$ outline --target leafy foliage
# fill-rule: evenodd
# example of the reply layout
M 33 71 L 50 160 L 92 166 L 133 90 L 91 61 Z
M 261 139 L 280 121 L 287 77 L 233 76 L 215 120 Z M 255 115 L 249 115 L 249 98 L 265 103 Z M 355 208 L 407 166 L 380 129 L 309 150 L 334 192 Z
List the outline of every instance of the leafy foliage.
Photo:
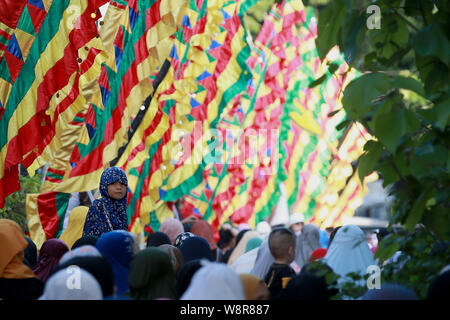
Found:
M 17 191 L 6 198 L 6 203 L 4 208 L 0 208 L 0 218 L 5 218 L 10 219 L 18 223 L 25 232 L 28 230 L 27 223 L 25 203 L 26 203 L 26 193 L 38 193 L 40 189 L 41 183 L 41 175 L 37 174 L 32 177 L 28 176 L 20 176 L 21 190 Z
M 375 138 L 364 146 L 365 154 L 359 159 L 358 170 L 361 179 L 376 169 L 384 181 L 384 186 L 391 185 L 391 193 L 395 198 L 389 227 L 400 224 L 407 232 L 403 234 L 394 233 L 381 242 L 377 255 L 382 263 L 400 249 L 409 260 L 390 264 L 383 270 L 383 279 L 409 286 L 422 298 L 426 297 L 428 287 L 440 268 L 450 261 L 448 242 L 450 238 L 450 138 L 450 54 L 449 27 L 450 2 L 443 0 L 380 0 L 374 1 L 334 0 L 320 11 L 318 17 L 318 36 L 316 43 L 320 57 L 324 58 L 330 49 L 337 45 L 344 54 L 350 67 L 358 69 L 364 74 L 350 82 L 343 93 L 343 105 L 348 117 L 342 126 L 348 126 L 355 121 L 360 122 Z M 374 18 L 366 9 L 373 4 L 380 9 L 380 29 L 370 28 L 367 21 Z M 443 248 L 430 257 L 430 252 L 437 246 Z M 399 269 L 399 263 L 404 263 L 403 268 Z

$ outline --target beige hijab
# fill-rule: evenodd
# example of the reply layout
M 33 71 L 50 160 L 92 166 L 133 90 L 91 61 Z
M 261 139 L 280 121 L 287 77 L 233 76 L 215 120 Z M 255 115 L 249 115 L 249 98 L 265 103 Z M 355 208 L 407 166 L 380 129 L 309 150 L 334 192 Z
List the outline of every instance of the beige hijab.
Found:
M 234 249 L 227 263 L 230 267 L 233 263 L 235 261 L 243 254 L 245 253 L 246 247 L 249 240 L 256 237 L 259 237 L 259 233 L 255 231 L 251 230 L 246 232 L 245 233 L 242 238 Z

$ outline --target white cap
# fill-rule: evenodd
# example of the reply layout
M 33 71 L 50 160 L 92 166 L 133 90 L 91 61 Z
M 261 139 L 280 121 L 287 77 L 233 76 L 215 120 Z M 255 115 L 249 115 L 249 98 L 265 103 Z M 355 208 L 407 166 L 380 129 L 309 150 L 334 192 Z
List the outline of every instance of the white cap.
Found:
M 289 218 L 289 226 L 293 225 L 294 224 L 302 222 L 304 223 L 305 219 L 304 220 L 304 215 L 301 213 L 298 212 L 291 214 Z
M 271 229 L 271 228 L 268 222 L 264 221 L 262 221 L 257 224 L 256 229 L 257 233 L 258 233 L 262 236 L 263 236 L 270 233 Z

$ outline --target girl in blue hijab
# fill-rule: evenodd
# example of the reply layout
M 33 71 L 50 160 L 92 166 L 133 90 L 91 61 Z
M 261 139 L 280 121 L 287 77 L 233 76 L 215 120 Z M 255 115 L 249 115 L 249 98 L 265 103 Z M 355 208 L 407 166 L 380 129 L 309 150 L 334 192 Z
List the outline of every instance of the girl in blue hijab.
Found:
M 128 221 L 126 209 L 127 207 L 127 193 L 128 189 L 127 184 L 127 178 L 126 174 L 121 168 L 115 167 L 108 167 L 102 174 L 99 187 L 101 196 L 101 198 L 94 200 L 88 211 L 85 222 L 83 232 L 83 236 L 95 236 L 99 237 L 105 233 L 114 230 L 128 230 Z

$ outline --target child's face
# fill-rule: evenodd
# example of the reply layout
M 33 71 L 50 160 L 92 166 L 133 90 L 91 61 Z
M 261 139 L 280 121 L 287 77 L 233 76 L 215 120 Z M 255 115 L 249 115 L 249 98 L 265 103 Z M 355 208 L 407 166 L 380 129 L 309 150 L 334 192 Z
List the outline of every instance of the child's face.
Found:
M 126 185 L 124 185 L 118 181 L 115 182 L 108 185 L 108 195 L 112 198 L 116 200 L 122 199 L 125 196 L 127 189 Z

